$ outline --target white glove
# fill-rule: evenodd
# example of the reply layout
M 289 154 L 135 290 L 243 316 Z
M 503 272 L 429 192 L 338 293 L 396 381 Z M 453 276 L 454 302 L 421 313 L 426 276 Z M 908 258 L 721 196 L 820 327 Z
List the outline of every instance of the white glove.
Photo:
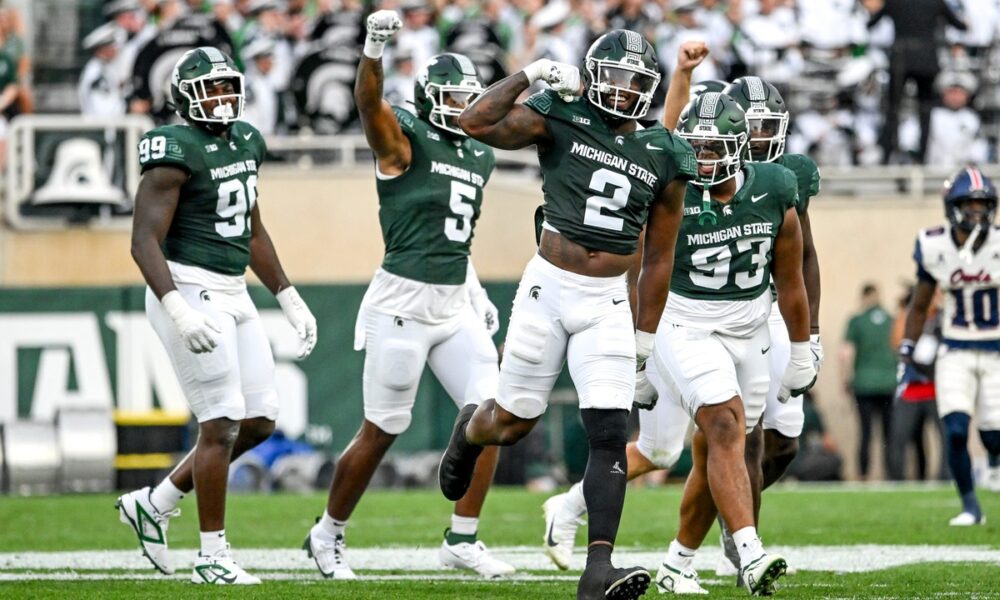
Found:
M 470 302 L 475 313 L 483 322 L 490 336 L 495 335 L 499 330 L 499 313 L 497 307 L 492 303 L 484 290 L 481 287 L 478 293 L 474 291 L 470 290 Z
M 297 354 L 298 359 L 307 358 L 317 343 L 317 324 L 315 318 L 294 287 L 288 287 L 275 295 L 286 318 L 302 341 Z
M 636 378 L 633 405 L 638 408 L 645 410 L 652 410 L 655 406 L 658 399 L 658 393 L 648 378 L 645 370 L 636 371 Z
M 402 22 L 398 14 L 391 10 L 378 10 L 367 17 L 367 34 L 363 51 L 364 55 L 372 59 L 380 59 L 387 41 L 397 33 L 402 28 Z
M 177 290 L 172 290 L 163 296 L 160 301 L 164 309 L 173 321 L 187 349 L 194 353 L 200 353 L 211 352 L 218 344 L 215 334 L 221 333 L 221 329 L 211 317 L 196 310 L 187 303 Z
M 635 333 L 636 347 L 636 353 L 637 369 L 643 366 L 652 353 L 655 337 L 654 333 L 645 332 L 637 329 Z
M 778 393 L 778 400 L 783 403 L 787 402 L 790 397 L 802 395 L 815 384 L 817 371 L 813 364 L 813 359 L 810 347 L 810 342 L 792 342 L 790 359 L 781 383 Z
M 810 334 L 810 350 L 812 354 L 812 361 L 817 374 L 820 370 L 824 361 L 824 352 L 819 334 Z
M 579 68 L 569 64 L 557 62 L 547 59 L 540 59 L 525 67 L 523 71 L 531 84 L 539 80 L 543 81 L 565 99 L 579 96 L 581 92 L 581 78 Z

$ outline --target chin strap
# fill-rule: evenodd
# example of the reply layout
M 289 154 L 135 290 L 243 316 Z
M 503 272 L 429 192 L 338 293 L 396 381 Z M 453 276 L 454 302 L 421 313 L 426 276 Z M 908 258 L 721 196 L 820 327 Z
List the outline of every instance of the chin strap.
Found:
M 968 238 L 959 251 L 958 255 L 961 260 L 966 263 L 971 263 L 973 259 L 973 253 L 974 247 L 980 235 L 982 228 L 981 224 L 977 223 L 970 233 Z
M 701 211 L 698 218 L 699 225 L 715 225 L 718 221 L 718 215 L 711 207 L 711 199 L 709 191 L 709 187 L 707 184 L 703 186 L 702 203 Z

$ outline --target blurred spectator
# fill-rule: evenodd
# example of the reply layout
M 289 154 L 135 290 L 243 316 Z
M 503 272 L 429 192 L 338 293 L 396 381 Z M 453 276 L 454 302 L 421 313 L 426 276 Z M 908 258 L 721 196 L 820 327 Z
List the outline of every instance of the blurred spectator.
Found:
M 384 85 L 384 96 L 389 103 L 396 106 L 407 107 L 407 103 L 414 102 L 414 86 L 416 78 L 416 67 L 413 58 L 406 50 L 399 49 L 392 53 L 392 61 L 390 69 L 385 78 Z
M 446 51 L 464 54 L 474 63 L 484 84 L 488 86 L 508 75 L 508 55 L 512 38 L 509 15 L 498 0 L 486 0 L 481 8 L 477 2 L 458 2 L 442 10 L 440 28 L 443 33 L 443 44 Z
M 1000 4 L 995 0 L 959 0 L 962 7 L 962 16 L 967 26 L 965 32 L 949 25 L 945 30 L 945 40 L 952 45 L 953 59 L 957 68 L 977 68 L 981 66 L 982 60 L 986 58 L 990 48 L 1000 33 Z
M 118 51 L 114 64 L 118 77 L 126 87 L 125 91 L 126 97 L 130 96 L 135 60 L 140 50 L 156 35 L 157 29 L 152 23 L 147 22 L 145 13 L 142 9 L 138 0 L 114 0 L 105 5 L 103 10 L 105 17 L 123 31 L 125 38 Z
M 34 112 L 34 103 L 31 86 L 31 62 L 26 50 L 26 32 L 23 20 L 18 9 L 11 7 L 0 9 L 0 35 L 2 35 L 3 43 L 0 51 L 9 57 L 16 68 L 18 87 L 16 103 L 16 110 L 20 113 L 29 113 Z
M 802 70 L 802 58 L 798 49 L 799 33 L 794 11 L 789 7 L 781 5 L 781 0 L 759 0 L 759 11 L 750 15 L 744 15 L 738 24 L 733 44 L 737 60 L 740 64 L 737 72 L 730 74 L 733 78 L 751 73 L 779 86 L 788 82 Z
M 582 64 L 582 56 L 577 48 L 573 48 L 565 37 L 565 25 L 570 13 L 570 6 L 567 0 L 553 0 L 530 18 L 528 25 L 527 35 L 529 49 L 527 53 L 532 61 L 545 58 L 558 62 L 576 65 Z
M 438 32 L 431 26 L 432 18 L 432 9 L 422 0 L 407 0 L 401 4 L 403 27 L 395 38 L 395 44 L 389 53 L 388 63 L 392 63 L 395 59 L 393 55 L 397 52 L 409 55 L 413 65 L 421 66 L 426 64 L 431 57 L 439 53 L 440 49 L 440 38 Z
M 653 41 L 655 24 L 663 21 L 663 14 L 655 3 L 642 0 L 620 0 L 615 7 L 612 3 L 607 17 L 608 29 L 624 29 L 633 31 L 641 34 L 649 40 Z
M 664 71 L 663 84 L 668 85 L 671 74 L 669 69 L 675 64 L 679 49 L 682 44 L 689 41 L 708 41 L 714 36 L 699 18 L 699 0 L 675 0 L 669 4 L 673 11 L 672 22 L 665 23 L 656 29 L 656 43 L 660 68 Z M 725 79 L 716 59 L 716 48 L 710 47 L 710 54 L 692 74 L 692 80 L 695 84 L 700 81 Z
M 878 289 L 873 283 L 866 283 L 862 289 L 861 299 L 862 309 L 850 319 L 844 338 L 841 354 L 844 389 L 855 397 L 860 419 L 859 474 L 863 479 L 869 476 L 873 421 L 877 412 L 881 423 L 883 448 L 887 445 L 891 428 L 891 412 L 893 396 L 896 384 L 896 360 L 894 351 L 889 344 L 893 318 L 880 304 Z M 887 466 L 888 452 L 883 452 Z
M 937 78 L 935 86 L 941 98 L 941 105 L 932 109 L 926 159 L 928 164 L 952 168 L 964 165 L 985 163 L 988 159 L 989 151 L 988 144 L 981 134 L 981 123 L 979 115 L 970 105 L 971 96 L 976 92 L 977 84 L 975 76 L 969 72 L 942 71 Z M 919 133 L 915 119 L 909 118 L 900 126 L 900 147 L 906 149 L 916 149 Z
M 786 476 L 801 481 L 838 481 L 842 479 L 841 473 L 842 461 L 835 442 L 824 426 L 821 416 L 815 407 L 815 400 L 812 392 L 807 392 L 803 397 L 804 424 L 800 439 L 800 448 L 794 460 L 789 466 Z
M 277 91 L 287 89 L 295 64 L 291 45 L 285 34 L 286 15 L 283 11 L 283 4 L 278 0 L 252 0 L 250 4 L 249 19 L 241 31 L 239 36 L 241 47 L 248 48 L 255 40 L 266 37 L 274 43 L 273 55 L 273 68 L 267 76 Z M 245 62 L 250 59 L 241 53 L 241 59 Z
M 916 457 L 916 475 L 919 480 L 926 479 L 929 474 L 926 448 L 924 442 L 924 430 L 928 422 L 934 424 L 940 436 L 941 432 L 937 411 L 934 381 L 934 365 L 940 338 L 940 291 L 938 291 L 924 327 L 924 332 L 917 342 L 911 365 L 900 365 L 890 433 L 888 479 L 898 481 L 905 479 L 905 470 L 908 446 L 913 445 Z M 912 286 L 900 301 L 893 327 L 892 345 L 895 350 L 902 338 L 908 306 L 912 295 Z
M 897 148 L 898 116 L 906 81 L 911 80 L 916 84 L 920 130 L 920 141 L 914 157 L 918 163 L 924 163 L 930 129 L 930 116 L 934 101 L 934 82 L 939 70 L 936 40 L 939 24 L 943 20 L 963 31 L 967 29 L 966 23 L 949 7 L 945 0 L 862 0 L 862 4 L 871 12 L 870 27 L 886 16 L 892 18 L 895 28 L 895 39 L 890 49 L 889 64 L 889 89 L 884 101 L 884 119 L 880 141 L 883 151 L 882 164 L 889 164 Z
M 6 53 L 0 51 L 0 173 L 5 168 L 6 155 L 7 117 L 3 114 L 16 102 L 18 95 L 18 88 L 17 69 L 15 63 Z
M 245 85 L 247 94 L 243 119 L 253 125 L 265 136 L 274 135 L 278 120 L 279 91 L 269 76 L 274 66 L 274 41 L 267 37 L 261 37 L 251 42 L 242 52 L 246 62 Z
M 124 32 L 113 23 L 104 23 L 85 37 L 82 43 L 83 48 L 92 53 L 82 72 L 78 88 L 81 115 L 86 116 L 105 117 L 123 116 L 127 111 L 124 87 L 124 82 L 121 78 L 115 61 Z
M 796 5 L 802 43 L 809 48 L 831 52 L 835 54 L 843 54 L 852 46 L 863 43 L 867 37 L 864 27 L 867 19 L 862 20 L 857 12 L 858 8 L 856 0 L 797 0 Z

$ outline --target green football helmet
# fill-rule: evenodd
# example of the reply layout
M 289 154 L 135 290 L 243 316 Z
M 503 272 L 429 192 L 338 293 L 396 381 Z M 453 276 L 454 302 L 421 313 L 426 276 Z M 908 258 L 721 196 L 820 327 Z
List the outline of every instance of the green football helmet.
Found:
M 414 103 L 419 117 L 428 121 L 436 127 L 460 136 L 466 136 L 465 132 L 455 123 L 456 117 L 484 91 L 475 66 L 469 58 L 463 55 L 454 53 L 445 53 L 432 56 L 417 74 L 414 89 Z
M 691 102 L 682 114 L 676 132 L 681 137 L 688 141 L 694 149 L 698 165 L 698 181 L 708 186 L 719 184 L 735 176 L 748 158 L 749 126 L 744 111 L 735 100 L 726 95 L 715 92 L 706 92 Z
M 642 119 L 647 113 L 660 80 L 660 76 L 656 54 L 652 46 L 637 32 L 618 29 L 607 33 L 598 38 L 587 51 L 584 64 L 585 68 L 584 88 L 588 99 L 593 105 L 619 119 Z
M 206 46 L 187 51 L 176 64 L 172 74 L 170 92 L 176 113 L 186 120 L 194 122 L 212 131 L 225 130 L 235 121 L 242 117 L 244 106 L 244 79 L 231 58 L 216 48 Z M 229 82 L 233 92 L 221 94 L 209 95 L 210 88 Z
M 750 159 L 757 162 L 772 162 L 781 156 L 784 152 L 789 116 L 786 104 L 775 86 L 755 76 L 747 76 L 736 79 L 722 91 L 734 99 L 745 111 L 750 128 Z
M 700 95 L 707 92 L 722 92 L 729 85 L 727 82 L 720 80 L 704 80 L 690 86 L 689 101 L 693 100 Z

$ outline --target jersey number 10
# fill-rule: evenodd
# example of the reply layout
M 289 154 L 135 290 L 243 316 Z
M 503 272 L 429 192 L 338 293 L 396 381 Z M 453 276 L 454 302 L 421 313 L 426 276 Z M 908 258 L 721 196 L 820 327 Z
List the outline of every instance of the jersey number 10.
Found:
M 980 288 L 971 293 L 972 316 L 976 329 L 993 329 L 1000 325 L 1000 307 L 998 307 L 998 288 Z M 967 311 L 965 289 L 951 289 L 955 308 L 952 323 L 953 327 L 969 328 L 970 324 L 967 315 Z

